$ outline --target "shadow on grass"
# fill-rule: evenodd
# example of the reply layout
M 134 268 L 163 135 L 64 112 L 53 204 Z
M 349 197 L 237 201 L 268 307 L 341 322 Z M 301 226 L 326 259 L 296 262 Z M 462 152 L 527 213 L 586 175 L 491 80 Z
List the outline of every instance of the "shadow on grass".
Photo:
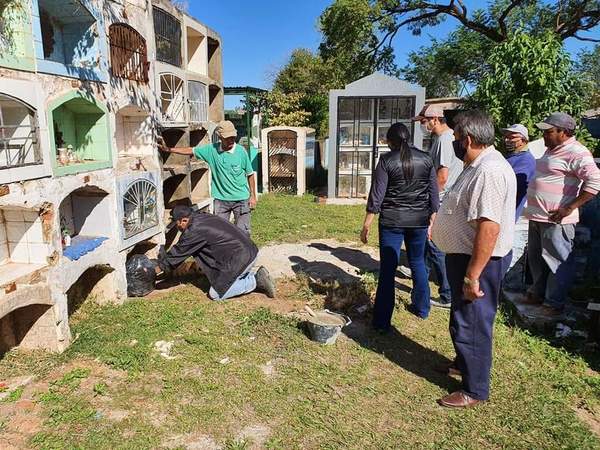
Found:
M 404 335 L 393 326 L 389 333 L 382 335 L 371 329 L 365 322 L 355 322 L 344 329 L 344 334 L 365 348 L 385 356 L 389 360 L 405 370 L 436 385 L 445 390 L 452 392 L 461 388 L 461 384 L 455 379 L 447 376 L 443 370 L 453 362 L 446 357 L 434 351 L 423 346 Z

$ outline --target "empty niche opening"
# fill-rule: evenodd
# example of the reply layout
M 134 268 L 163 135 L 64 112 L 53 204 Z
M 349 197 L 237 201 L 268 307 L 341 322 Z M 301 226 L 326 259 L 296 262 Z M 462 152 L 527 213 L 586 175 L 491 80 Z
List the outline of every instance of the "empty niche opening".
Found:
M 116 115 L 116 140 L 120 157 L 134 156 L 141 156 L 152 155 L 154 150 L 153 133 L 153 126 L 152 119 L 148 112 L 133 106 L 128 106 L 118 111 Z
M 110 219 L 113 212 L 111 208 L 110 199 L 107 192 L 97 187 L 89 186 L 75 190 L 63 200 L 60 206 L 60 218 L 61 234 L 63 241 L 63 255 L 72 260 L 76 260 L 101 246 L 103 242 L 110 237 Z
M 146 241 L 142 241 L 136 244 L 129 252 L 127 256 L 127 260 L 130 260 L 133 256 L 140 255 L 144 255 L 151 259 L 155 259 L 158 257 L 159 245 L 151 241 L 147 240 Z
M 0 357 L 12 349 L 21 345 L 30 348 L 45 348 L 55 335 L 55 325 L 52 319 L 52 306 L 48 305 L 35 304 L 19 308 L 13 311 L 0 319 Z
M 220 65 L 221 59 L 220 57 L 221 49 L 219 41 L 208 36 L 207 44 L 208 50 L 208 75 L 211 79 L 216 80 L 220 80 Z
M 107 265 L 97 265 L 86 270 L 66 292 L 68 304 L 68 313 L 69 317 L 78 311 L 87 300 L 91 300 L 100 303 L 104 300 L 109 300 L 114 298 L 115 294 L 115 287 L 114 280 L 115 272 L 113 268 Z
M 0 285 L 4 285 L 34 272 L 47 265 L 47 258 L 49 254 L 49 247 L 46 241 L 43 223 L 39 210 L 29 209 L 20 209 L 0 208 Z
M 209 87 L 209 120 L 215 122 L 219 122 L 221 119 L 221 109 L 219 105 L 221 104 L 220 100 L 222 97 L 222 90 L 218 85 L 212 84 Z
M 56 156 L 58 165 L 65 166 L 93 161 L 108 161 L 110 157 L 110 147 L 108 141 L 108 122 L 106 113 L 94 103 L 82 97 L 77 96 L 66 101 L 52 111 L 52 123 Z
M 190 138 L 189 137 L 190 145 L 191 147 L 195 147 L 204 143 L 208 143 L 207 136 L 208 136 L 208 132 L 205 128 L 201 128 L 199 129 L 191 130 L 189 134 Z
M 210 173 L 208 169 L 198 169 L 191 172 L 190 176 L 191 186 L 191 191 L 190 195 L 192 203 L 202 207 L 206 206 L 205 203 L 210 200 Z
M 94 17 L 79 0 L 38 0 L 40 21 L 42 37 L 43 55 L 44 59 L 62 64 L 80 67 L 93 67 L 98 65 L 97 57 L 98 45 L 97 38 L 96 21 Z
M 189 135 L 184 129 L 178 128 L 166 128 L 162 130 L 161 135 L 166 145 L 171 148 L 188 146 L 189 140 Z M 160 152 L 163 164 L 166 166 L 173 166 L 185 164 L 189 161 L 189 157 L 172 153 Z
M 202 46 L 205 36 L 198 31 L 190 27 L 186 27 L 188 61 L 188 65 L 187 67 L 190 71 L 207 75 L 204 62 L 206 57 Z
M 191 206 L 189 183 L 189 179 L 187 175 L 183 174 L 178 174 L 163 181 L 163 187 L 164 209 L 170 211 L 175 205 L 182 205 Z

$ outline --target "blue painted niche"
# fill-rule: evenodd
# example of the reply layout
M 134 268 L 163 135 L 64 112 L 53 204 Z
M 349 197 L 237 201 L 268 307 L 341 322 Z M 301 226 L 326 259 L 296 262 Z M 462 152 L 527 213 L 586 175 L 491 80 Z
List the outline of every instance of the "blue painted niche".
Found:
M 37 70 L 41 72 L 92 81 L 107 82 L 107 47 L 103 19 L 100 11 L 95 8 L 90 0 L 32 0 L 32 10 Z

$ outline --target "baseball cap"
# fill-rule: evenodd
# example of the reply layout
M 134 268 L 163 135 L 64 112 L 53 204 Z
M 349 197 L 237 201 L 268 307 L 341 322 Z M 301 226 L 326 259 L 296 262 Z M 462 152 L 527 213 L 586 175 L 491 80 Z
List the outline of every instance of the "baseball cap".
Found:
M 181 205 L 176 205 L 171 211 L 170 216 L 171 222 L 167 226 L 168 230 L 175 226 L 176 221 L 184 218 L 189 217 L 193 214 L 193 210 L 189 206 Z
M 516 133 L 520 134 L 528 141 L 529 141 L 529 137 L 528 130 L 524 125 L 520 124 L 513 124 L 508 127 L 500 129 L 502 133 Z
M 215 131 L 220 138 L 224 138 L 237 137 L 237 131 L 234 125 L 231 121 L 224 120 L 219 123 Z
M 413 121 L 419 121 L 425 118 L 429 118 L 444 117 L 444 109 L 439 106 L 435 105 L 425 105 L 422 109 L 419 114 L 411 119 Z
M 544 130 L 550 129 L 556 127 L 565 129 L 570 130 L 576 130 L 576 123 L 574 119 L 569 115 L 565 113 L 559 112 L 554 112 L 543 121 L 536 124 L 537 128 Z

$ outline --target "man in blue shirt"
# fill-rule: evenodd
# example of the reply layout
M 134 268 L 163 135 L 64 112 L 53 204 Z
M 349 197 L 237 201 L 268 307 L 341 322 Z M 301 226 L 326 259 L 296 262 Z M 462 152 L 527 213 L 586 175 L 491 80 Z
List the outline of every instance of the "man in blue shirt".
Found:
M 521 124 L 515 124 L 501 130 L 504 138 L 504 146 L 507 152 L 505 157 L 515 173 L 517 181 L 516 207 L 515 216 L 515 222 L 519 221 L 523 211 L 526 201 L 529 183 L 535 175 L 536 161 L 528 148 L 529 137 L 527 128 Z M 511 266 L 513 258 L 513 250 L 503 258 L 503 268 L 504 272 L 508 271 Z M 519 241 L 519 237 L 516 236 L 515 242 Z M 521 256 L 517 254 L 517 260 Z

